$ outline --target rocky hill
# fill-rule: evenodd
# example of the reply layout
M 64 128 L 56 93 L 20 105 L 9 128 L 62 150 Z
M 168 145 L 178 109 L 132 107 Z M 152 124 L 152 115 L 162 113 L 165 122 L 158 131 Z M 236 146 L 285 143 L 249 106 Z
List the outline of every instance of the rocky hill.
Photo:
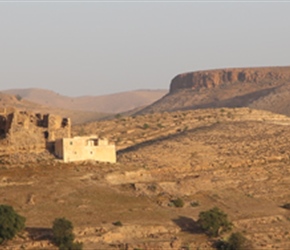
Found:
M 152 103 L 160 98 L 165 95 L 169 91 L 165 90 L 139 90 L 117 93 L 108 95 L 96 96 L 90 96 L 70 97 L 59 94 L 49 90 L 31 88 L 33 89 L 17 89 L 7 90 L 3 92 L 6 93 L 20 96 L 24 99 L 40 104 L 56 108 L 84 111 L 88 112 L 111 113 L 119 113 L 131 110 L 136 108 L 143 107 Z
M 138 112 L 138 114 L 180 110 L 206 108 L 227 107 L 248 107 L 256 109 L 262 109 L 283 114 L 290 115 L 290 105 L 289 101 L 290 95 L 290 67 L 262 67 L 258 68 L 247 68 L 225 69 L 200 71 L 182 74 L 178 75 L 172 80 L 169 93 L 165 96 L 153 104 Z
M 72 121 L 73 124 L 78 124 L 82 123 L 95 121 L 104 117 L 106 117 L 110 114 L 97 112 L 82 111 L 78 111 L 69 109 L 50 107 L 52 106 L 43 105 L 30 101 L 24 99 L 19 95 L 14 95 L 0 92 L 0 107 L 11 107 L 15 108 L 19 110 L 23 110 L 37 112 L 46 114 L 48 113 L 62 116 L 63 117 L 70 117 Z
M 3 246 L 3 249 L 56 249 L 50 241 L 52 221 L 58 217 L 65 217 L 73 222 L 77 240 L 84 242 L 84 249 L 144 249 L 148 250 L 207 249 L 213 249 L 212 244 L 216 239 L 208 238 L 197 226 L 198 216 L 200 212 L 217 206 L 227 213 L 234 226 L 234 231 L 242 232 L 252 243 L 251 249 L 289 249 L 290 245 L 290 211 L 280 207 L 290 202 L 289 182 L 290 146 L 290 118 L 286 116 L 247 108 L 221 108 L 171 112 L 131 117 L 122 117 L 73 127 L 74 135 L 95 134 L 107 137 L 116 142 L 118 149 L 118 163 L 114 164 L 91 162 L 62 163 L 46 155 L 19 154 L 0 157 L 0 203 L 10 204 L 22 215 L 27 218 L 27 228 L 21 236 Z M 177 197 L 184 201 L 184 207 L 175 207 L 172 202 Z M 221 236 L 227 238 L 229 234 Z

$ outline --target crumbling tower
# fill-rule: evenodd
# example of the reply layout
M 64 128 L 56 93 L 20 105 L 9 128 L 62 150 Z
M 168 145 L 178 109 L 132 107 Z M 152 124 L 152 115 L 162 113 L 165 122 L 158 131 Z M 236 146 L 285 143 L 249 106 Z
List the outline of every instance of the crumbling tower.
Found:
M 34 113 L 26 111 L 21 111 L 11 108 L 2 108 L 0 111 L 0 145 L 2 146 L 0 151 L 10 151 L 14 152 L 21 151 L 42 151 L 46 149 L 53 150 L 54 140 L 65 137 L 70 139 L 71 135 L 71 122 L 69 118 L 63 118 L 58 115 Z

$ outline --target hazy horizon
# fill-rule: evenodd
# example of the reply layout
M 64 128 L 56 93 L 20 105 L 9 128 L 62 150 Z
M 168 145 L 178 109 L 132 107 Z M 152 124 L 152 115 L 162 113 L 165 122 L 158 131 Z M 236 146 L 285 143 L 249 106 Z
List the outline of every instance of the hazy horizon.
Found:
M 289 47 L 290 35 L 288 31 L 290 2 L 203 2 L 90 2 L 8 2 L 0 1 L 0 23 L 1 38 L 0 90 L 19 88 L 36 88 L 47 89 L 68 96 L 101 95 L 141 89 L 168 89 L 171 79 L 178 74 L 191 71 L 211 69 L 242 67 L 285 66 L 290 65 Z

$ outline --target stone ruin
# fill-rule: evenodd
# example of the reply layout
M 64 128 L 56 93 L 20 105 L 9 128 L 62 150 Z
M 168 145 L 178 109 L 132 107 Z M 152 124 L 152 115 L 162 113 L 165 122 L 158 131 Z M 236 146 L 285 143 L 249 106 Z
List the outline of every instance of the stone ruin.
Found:
M 58 115 L 34 113 L 27 111 L 22 111 L 12 108 L 0 108 L 0 154 L 6 154 L 18 152 L 40 152 L 47 149 L 53 152 L 54 150 L 54 143 L 56 139 L 63 138 L 69 138 L 71 135 L 71 122 L 69 118 L 63 118 Z
M 56 156 L 66 162 L 91 160 L 116 163 L 116 152 L 115 145 L 110 143 L 105 139 L 98 138 L 98 136 L 82 137 L 77 137 L 71 138 L 71 122 L 69 118 L 63 118 L 58 115 L 34 113 L 26 111 L 22 111 L 12 108 L 0 108 L 0 154 L 11 154 L 19 152 L 27 153 L 34 152 L 39 153 L 48 150 Z

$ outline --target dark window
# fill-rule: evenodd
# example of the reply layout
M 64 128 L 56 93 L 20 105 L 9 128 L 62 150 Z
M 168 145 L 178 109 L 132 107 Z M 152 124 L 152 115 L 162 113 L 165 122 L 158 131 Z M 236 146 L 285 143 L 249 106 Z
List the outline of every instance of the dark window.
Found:
M 6 133 L 4 129 L 0 129 L 0 138 L 2 139 L 6 137 Z
M 48 131 L 45 131 L 44 134 L 44 138 L 47 139 L 48 139 L 49 135 Z
M 61 126 L 62 124 L 62 128 L 66 127 L 68 124 L 68 119 L 67 118 L 63 118 L 62 122 Z

